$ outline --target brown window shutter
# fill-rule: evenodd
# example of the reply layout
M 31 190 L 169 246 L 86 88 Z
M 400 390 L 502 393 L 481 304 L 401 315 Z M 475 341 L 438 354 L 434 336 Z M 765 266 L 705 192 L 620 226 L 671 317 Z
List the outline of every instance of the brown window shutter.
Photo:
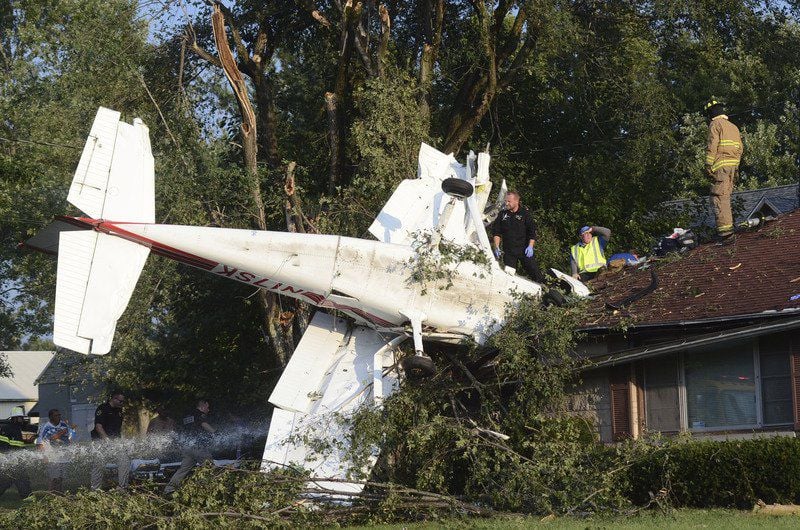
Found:
M 800 347 L 798 347 L 797 340 L 792 338 L 790 342 L 790 364 L 791 384 L 794 420 L 794 426 L 795 430 L 800 430 Z
M 611 369 L 610 378 L 612 438 L 615 441 L 623 440 L 631 437 L 630 396 L 630 391 L 629 387 L 631 372 L 631 366 L 627 365 L 616 366 Z

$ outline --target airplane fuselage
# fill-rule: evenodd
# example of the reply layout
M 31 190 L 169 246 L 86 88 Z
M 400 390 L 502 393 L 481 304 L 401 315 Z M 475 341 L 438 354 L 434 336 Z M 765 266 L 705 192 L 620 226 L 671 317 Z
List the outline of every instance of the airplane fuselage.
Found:
M 439 333 L 470 337 L 481 343 L 502 325 L 508 303 L 513 303 L 514 294 L 538 294 L 541 290 L 540 285 L 507 273 L 495 263 L 482 265 L 467 261 L 451 265 L 450 286 L 446 280 L 426 283 L 410 280 L 417 252 L 409 246 L 331 235 L 305 234 L 222 228 L 116 222 L 87 219 L 76 219 L 80 224 L 89 225 L 95 230 L 135 242 L 150 248 L 152 252 L 223 277 L 307 302 L 320 307 L 339 310 L 363 324 L 380 329 L 398 328 L 408 322 L 408 312 L 423 313 L 426 329 Z

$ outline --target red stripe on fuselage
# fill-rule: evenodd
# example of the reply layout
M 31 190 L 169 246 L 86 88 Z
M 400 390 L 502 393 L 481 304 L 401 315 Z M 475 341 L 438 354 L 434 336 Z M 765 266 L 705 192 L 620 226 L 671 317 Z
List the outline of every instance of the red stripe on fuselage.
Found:
M 131 223 L 109 222 L 87 218 L 78 218 L 65 217 L 61 219 L 75 225 L 93 229 L 102 233 L 106 233 L 148 247 L 152 252 L 167 258 L 222 276 L 280 294 L 301 295 L 320 307 L 336 309 L 350 312 L 383 327 L 390 327 L 395 325 L 377 316 L 354 307 L 339 304 L 327 299 L 321 294 L 273 281 L 250 272 L 242 270 L 183 251 L 120 227 L 126 224 L 145 224 L 143 223 Z
M 205 270 L 210 271 L 219 264 L 217 262 L 186 252 L 120 227 L 119 224 L 140 224 L 138 223 L 115 223 L 100 221 L 95 226 L 96 230 L 102 233 L 106 233 L 140 244 L 149 248 L 156 254 Z

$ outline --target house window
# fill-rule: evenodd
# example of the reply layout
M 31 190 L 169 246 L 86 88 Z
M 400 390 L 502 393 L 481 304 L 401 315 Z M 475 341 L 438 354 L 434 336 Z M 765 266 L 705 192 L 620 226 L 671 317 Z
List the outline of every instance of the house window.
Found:
M 645 369 L 645 381 L 646 391 L 645 408 L 647 428 L 652 431 L 665 432 L 676 432 L 680 430 L 679 397 L 678 393 L 679 383 L 679 368 L 677 355 L 670 355 L 648 360 Z
M 793 424 L 792 394 L 789 355 L 790 351 L 790 343 L 789 332 L 763 337 L 759 341 L 759 351 L 761 379 L 761 397 L 763 405 L 763 424 L 768 425 Z
M 684 361 L 687 417 L 687 425 L 690 430 L 727 427 L 728 428 L 750 426 L 757 424 L 756 399 L 756 386 L 752 347 L 750 342 L 732 344 L 726 348 L 720 348 L 704 352 L 698 351 L 685 355 Z
M 790 365 L 790 333 L 764 336 L 758 339 L 726 343 L 718 346 L 650 359 L 644 362 L 645 425 L 648 430 L 663 432 L 744 429 L 793 424 L 793 410 Z

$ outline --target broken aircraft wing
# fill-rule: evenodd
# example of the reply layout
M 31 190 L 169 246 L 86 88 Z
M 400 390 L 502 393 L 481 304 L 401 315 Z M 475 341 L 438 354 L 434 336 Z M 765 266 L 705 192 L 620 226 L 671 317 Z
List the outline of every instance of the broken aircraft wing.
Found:
M 393 352 L 394 347 L 404 340 L 406 336 L 381 333 L 363 326 L 348 326 L 348 321 L 317 311 L 294 352 L 281 378 L 270 397 L 270 402 L 275 405 L 262 461 L 262 469 L 295 465 L 307 469 L 313 478 L 332 479 L 336 481 L 313 480 L 308 487 L 344 494 L 360 492 L 363 487 L 358 481 L 366 478 L 377 457 L 377 449 L 370 448 L 370 454 L 364 469 L 352 469 L 347 453 L 350 448 L 348 417 L 364 404 L 380 404 L 382 400 L 396 390 L 398 382 Z M 311 448 L 321 446 L 326 448 L 318 452 Z M 341 482 L 351 479 L 355 482 Z

